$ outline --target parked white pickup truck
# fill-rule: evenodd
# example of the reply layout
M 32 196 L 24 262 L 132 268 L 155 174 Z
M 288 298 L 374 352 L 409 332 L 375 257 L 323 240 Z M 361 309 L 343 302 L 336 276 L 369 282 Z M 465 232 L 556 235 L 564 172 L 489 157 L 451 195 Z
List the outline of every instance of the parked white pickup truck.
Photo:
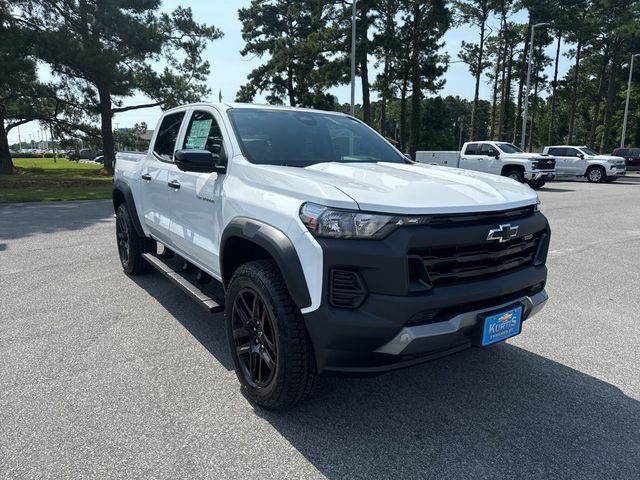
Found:
M 523 323 L 546 304 L 546 260 L 550 238 L 549 224 L 538 208 L 538 198 L 530 188 L 498 176 L 413 163 L 363 122 L 344 114 L 280 107 L 196 103 L 168 111 L 161 117 L 147 154 L 118 154 L 113 187 L 118 252 L 125 273 L 141 274 L 153 266 L 209 311 L 224 311 L 229 346 L 239 380 L 248 397 L 264 407 L 278 408 L 300 401 L 312 392 L 318 374 L 329 371 L 371 374 L 428 361 L 475 346 L 488 346 L 520 333 Z
M 626 176 L 626 158 L 607 155 L 601 155 L 586 146 L 572 146 L 565 145 L 561 146 L 545 146 L 543 153 L 553 155 L 556 159 L 556 172 L 558 176 L 575 177 L 586 177 L 588 181 L 597 183 L 604 182 L 613 182 L 620 176 Z
M 546 155 L 524 152 L 513 144 L 493 141 L 485 141 L 481 142 L 466 142 L 460 152 L 452 151 L 416 151 L 416 162 L 466 169 L 500 175 L 512 178 L 522 183 L 527 183 L 533 188 L 540 188 L 549 180 L 555 178 L 555 159 Z

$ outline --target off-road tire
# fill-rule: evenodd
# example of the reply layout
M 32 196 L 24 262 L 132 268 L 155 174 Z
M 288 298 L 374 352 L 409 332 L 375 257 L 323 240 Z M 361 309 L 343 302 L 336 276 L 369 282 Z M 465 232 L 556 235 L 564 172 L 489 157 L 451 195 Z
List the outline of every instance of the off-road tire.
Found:
M 116 214 L 116 237 L 120 261 L 124 272 L 130 275 L 135 275 L 145 273 L 151 270 L 151 265 L 143 259 L 142 254 L 150 251 L 154 248 L 155 242 L 148 238 L 139 236 L 136 231 L 129 210 L 124 202 L 118 208 Z
M 525 181 L 523 172 L 519 169 L 515 168 L 508 168 L 510 169 L 505 170 L 503 174 L 503 176 L 519 181 L 520 183 L 524 183 Z
M 273 260 L 260 260 L 241 265 L 234 273 L 226 293 L 225 304 L 225 322 L 230 350 L 238 379 L 246 396 L 255 403 L 267 409 L 277 409 L 286 407 L 300 402 L 312 393 L 317 383 L 318 376 L 314 353 L 300 310 L 292 300 L 279 270 Z M 241 364 L 241 352 L 238 348 L 250 335 L 237 340 L 234 336 L 234 330 L 241 330 L 242 319 L 235 309 L 243 307 L 238 296 L 247 292 L 255 292 L 271 317 L 273 336 L 275 340 L 275 368 L 269 383 L 263 386 L 256 386 L 253 378 L 248 372 L 247 363 Z M 251 342 L 260 342 L 254 338 Z
M 600 183 L 604 182 L 606 177 L 606 173 L 604 168 L 599 166 L 593 166 L 588 168 L 586 175 L 587 180 L 592 183 Z

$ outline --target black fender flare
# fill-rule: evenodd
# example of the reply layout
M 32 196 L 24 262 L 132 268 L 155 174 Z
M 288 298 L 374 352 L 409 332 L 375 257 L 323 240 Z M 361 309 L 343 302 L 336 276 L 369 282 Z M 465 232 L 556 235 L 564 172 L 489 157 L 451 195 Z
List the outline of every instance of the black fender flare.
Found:
M 114 211 L 116 211 L 121 202 L 118 197 L 118 193 L 122 194 L 123 198 L 132 220 L 137 234 L 141 237 L 145 237 L 144 231 L 140 222 L 130 186 L 122 180 L 119 179 L 114 181 L 113 185 L 112 196 Z
M 224 254 L 226 245 L 230 239 L 235 237 L 250 241 L 267 251 L 275 261 L 282 275 L 289 292 L 293 300 L 300 309 L 311 306 L 311 299 L 299 257 L 290 239 L 280 230 L 270 225 L 253 219 L 238 217 L 231 221 L 224 230 L 220 245 L 220 269 L 225 288 L 228 286 L 229 275 L 225 275 Z

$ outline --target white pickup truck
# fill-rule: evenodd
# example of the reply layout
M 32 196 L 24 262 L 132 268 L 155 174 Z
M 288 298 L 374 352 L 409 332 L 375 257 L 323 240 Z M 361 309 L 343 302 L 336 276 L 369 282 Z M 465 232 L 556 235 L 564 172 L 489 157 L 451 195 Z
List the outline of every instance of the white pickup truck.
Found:
M 530 188 L 499 176 L 413 163 L 362 121 L 342 114 L 291 108 L 232 104 L 192 104 L 165 112 L 160 120 L 147 154 L 118 154 L 113 187 L 118 252 L 123 269 L 130 275 L 145 273 L 152 265 L 209 311 L 224 311 L 228 341 L 239 381 L 249 397 L 259 405 L 275 409 L 298 402 L 310 394 L 321 372 L 377 373 L 420 363 L 476 346 L 488 346 L 519 334 L 525 321 L 546 304 L 547 255 L 550 238 L 549 224 L 539 209 L 538 198 Z
M 540 188 L 549 180 L 555 178 L 555 159 L 547 155 L 524 152 L 513 144 L 493 141 L 485 141 L 481 142 L 466 142 L 461 151 L 416 151 L 416 162 L 466 169 L 510 177 L 522 183 L 527 183 L 533 188 Z
M 546 154 L 553 155 L 556 159 L 556 170 L 557 176 L 570 177 L 586 177 L 588 181 L 596 183 L 605 182 L 609 183 L 614 181 L 620 176 L 626 176 L 626 158 L 607 155 L 601 155 L 586 146 L 578 146 L 562 145 L 560 146 L 545 146 L 543 152 Z

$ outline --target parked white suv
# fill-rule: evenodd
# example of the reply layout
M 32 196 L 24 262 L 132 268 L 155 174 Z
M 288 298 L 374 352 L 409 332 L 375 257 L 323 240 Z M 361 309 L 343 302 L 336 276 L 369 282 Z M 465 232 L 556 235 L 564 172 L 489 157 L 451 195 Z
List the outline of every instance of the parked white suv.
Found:
M 224 310 L 228 341 L 239 381 L 252 400 L 271 409 L 298 402 L 312 392 L 318 372 L 378 373 L 434 359 L 475 346 L 487 346 L 519 334 L 525 321 L 545 305 L 546 261 L 550 237 L 549 224 L 538 208 L 538 197 L 529 187 L 498 176 L 413 163 L 362 121 L 342 114 L 281 107 L 215 104 L 193 104 L 167 111 L 160 120 L 147 154 L 118 153 L 113 190 L 119 258 L 125 273 L 139 275 L 153 266 L 209 311 Z
M 558 177 L 586 177 L 589 182 L 613 182 L 620 176 L 626 176 L 626 162 L 624 158 L 620 157 L 599 154 L 593 150 L 585 146 L 577 146 L 562 145 L 558 146 L 546 146 L 543 151 L 546 154 L 553 155 L 556 159 L 556 173 Z

